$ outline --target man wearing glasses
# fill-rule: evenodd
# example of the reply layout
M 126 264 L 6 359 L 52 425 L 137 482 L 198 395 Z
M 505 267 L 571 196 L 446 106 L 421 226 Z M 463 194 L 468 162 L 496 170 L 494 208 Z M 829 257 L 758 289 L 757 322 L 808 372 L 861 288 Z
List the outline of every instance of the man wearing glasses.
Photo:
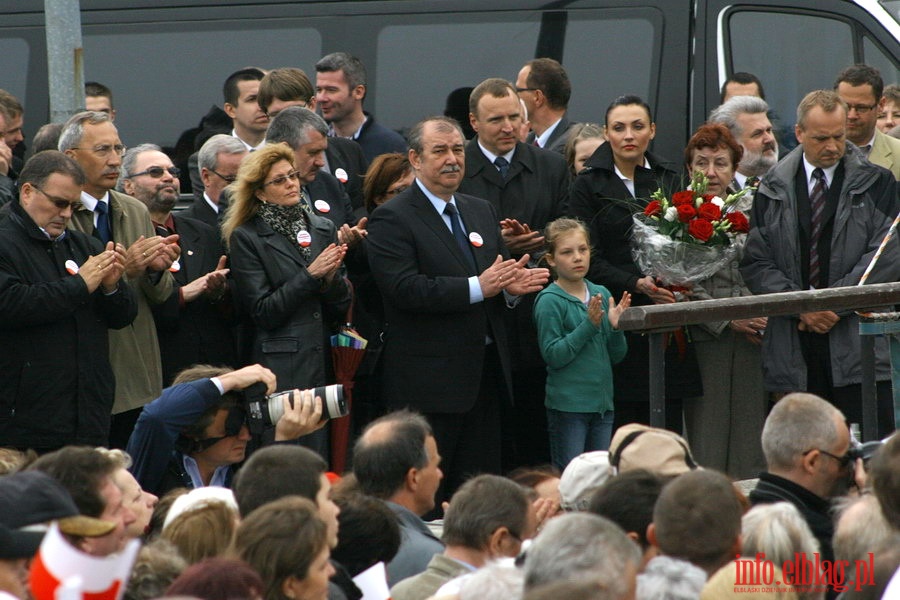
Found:
M 115 191 L 124 148 L 115 127 L 106 113 L 86 111 L 72 116 L 64 126 L 59 142 L 59 150 L 73 158 L 84 169 L 85 179 L 81 195 L 82 206 L 72 216 L 70 227 L 98 238 L 103 242 L 114 241 L 117 250 L 125 254 L 125 279 L 135 287 L 139 312 L 131 327 L 110 334 L 110 358 L 117 383 L 110 436 L 111 447 L 124 448 L 142 406 L 160 395 L 162 388 L 162 375 L 158 342 L 150 305 L 164 302 L 171 295 L 173 280 L 168 270 L 178 256 L 177 235 L 163 237 L 156 234 L 145 205 L 132 197 Z
M 748 496 L 753 505 L 781 502 L 788 502 L 796 506 L 819 542 L 822 560 L 834 561 L 832 542 L 834 528 L 831 515 L 831 500 L 844 495 L 853 481 L 849 452 L 850 448 L 850 434 L 843 414 L 828 402 L 813 394 L 795 393 L 784 396 L 775 406 L 769 415 L 763 429 L 761 441 L 767 464 L 767 471 L 762 473 L 756 488 Z
M 199 199 L 196 195 L 193 204 L 181 213 L 185 216 L 199 220 L 218 230 L 220 221 L 228 204 L 223 192 L 235 179 L 241 162 L 248 152 L 243 142 L 232 136 L 224 134 L 216 134 L 204 143 L 198 154 L 197 172 L 193 176 L 199 176 L 203 183 L 204 189 Z
M 843 70 L 838 76 L 834 85 L 834 90 L 847 105 L 847 139 L 861 149 L 871 163 L 887 168 L 891 171 L 895 179 L 900 180 L 900 141 L 878 130 L 877 125 L 878 114 L 884 108 L 885 100 L 883 96 L 883 81 L 878 70 L 865 64 L 857 64 Z
M 146 205 L 157 233 L 163 237 L 178 234 L 179 258 L 170 269 L 174 279 L 173 289 L 166 301 L 152 307 L 160 346 L 164 386 L 169 386 L 178 372 L 194 364 L 209 364 L 236 367 L 236 351 L 231 330 L 231 305 L 226 280 L 226 259 L 217 230 L 202 222 L 171 212 L 179 199 L 180 171 L 155 144 L 143 144 L 127 150 L 122 160 L 120 189 Z M 222 136 L 238 142 L 234 137 Z
M 67 230 L 67 226 L 79 203 L 85 174 L 75 161 L 56 151 L 45 151 L 30 158 L 19 175 L 19 199 L 9 205 L 9 215 L 0 226 L 0 340 L 0 384 L 6 392 L 0 404 L 0 438 L 5 446 L 46 452 L 70 444 L 102 445 L 107 441 L 114 390 L 114 380 L 109 358 L 108 329 L 124 328 L 134 320 L 138 310 L 135 295 L 123 277 L 126 269 L 126 253 L 111 242 L 106 244 L 80 232 Z

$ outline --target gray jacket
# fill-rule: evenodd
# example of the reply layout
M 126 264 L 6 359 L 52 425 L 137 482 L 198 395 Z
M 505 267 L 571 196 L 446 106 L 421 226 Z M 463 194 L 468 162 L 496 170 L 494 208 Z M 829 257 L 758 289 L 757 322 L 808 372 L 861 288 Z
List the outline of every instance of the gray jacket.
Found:
M 802 290 L 795 177 L 802 163 L 802 145 L 785 157 L 762 180 L 754 202 L 750 231 L 745 247 L 740 270 L 745 282 L 754 294 Z M 845 174 L 838 205 L 835 213 L 829 267 L 828 288 L 856 285 L 888 230 L 897 209 L 897 191 L 890 171 L 867 162 L 856 146 L 846 142 L 846 153 L 843 159 Z M 807 386 L 806 367 L 801 350 L 796 316 L 770 317 L 763 343 L 763 371 L 766 390 L 776 392 L 804 390 Z M 853 313 L 839 313 L 841 319 L 828 334 L 834 387 L 840 387 L 861 382 L 860 341 L 857 316 Z M 866 283 L 878 283 L 897 280 L 900 273 L 900 248 L 895 238 L 885 250 Z M 879 337 L 876 341 L 876 378 L 881 381 L 891 379 L 887 340 Z

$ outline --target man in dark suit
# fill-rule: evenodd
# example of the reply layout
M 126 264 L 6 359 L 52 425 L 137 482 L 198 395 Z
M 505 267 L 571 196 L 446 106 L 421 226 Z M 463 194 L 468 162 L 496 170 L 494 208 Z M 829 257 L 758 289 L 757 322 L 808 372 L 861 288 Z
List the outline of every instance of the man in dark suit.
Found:
M 566 113 L 571 93 L 571 85 L 565 70 L 558 61 L 548 58 L 538 58 L 527 63 L 519 72 L 515 84 L 515 88 L 526 107 L 531 124 L 532 132 L 527 139 L 527 143 L 563 154 L 565 149 L 569 129 L 577 123 L 568 121 Z
M 197 172 L 204 185 L 200 198 L 195 197 L 193 204 L 182 212 L 180 215 L 201 221 L 218 231 L 220 222 L 227 206 L 227 200 L 223 192 L 227 186 L 235 180 L 240 163 L 248 153 L 244 144 L 236 137 L 224 134 L 216 134 L 205 142 L 198 153 Z
M 231 327 L 231 304 L 226 281 L 225 258 L 218 231 L 201 221 L 171 213 L 179 194 L 179 171 L 157 145 L 144 144 L 128 150 L 123 158 L 120 185 L 124 191 L 145 204 L 158 234 L 166 237 L 177 232 L 180 255 L 170 268 L 175 282 L 172 291 L 165 302 L 152 307 L 159 341 L 164 386 L 171 385 L 175 375 L 186 367 L 200 363 L 235 367 L 237 362 L 236 349 Z
M 268 72 L 261 82 L 257 99 L 261 108 L 273 120 L 281 110 L 293 106 L 298 106 L 316 111 L 316 100 L 312 83 L 301 69 L 293 68 L 279 68 Z M 325 152 L 322 170 L 332 175 L 342 183 L 354 209 L 360 208 L 363 204 L 362 184 L 368 167 L 368 163 L 359 144 L 352 140 L 340 137 L 330 137 Z
M 385 299 L 386 321 L 384 352 L 384 397 L 391 408 L 410 407 L 426 415 L 443 454 L 445 478 L 438 499 L 445 499 L 473 472 L 499 472 L 501 465 L 501 403 L 511 401 L 511 364 L 503 318 L 504 304 L 516 301 L 515 296 L 539 290 L 549 277 L 546 269 L 526 269 L 527 254 L 518 261 L 509 258 L 498 225 L 499 219 L 493 207 L 484 200 L 456 193 L 463 179 L 465 160 L 464 138 L 457 122 L 445 117 L 430 118 L 412 127 L 408 157 L 416 175 L 415 185 L 374 211 L 367 246 L 370 267 Z
M 477 135 L 466 147 L 466 174 L 459 191 L 490 201 L 501 220 L 501 232 L 506 246 L 514 258 L 542 251 L 544 239 L 541 233 L 547 223 L 565 214 L 568 198 L 569 177 L 566 161 L 561 155 L 519 142 L 515 136 L 524 118 L 514 86 L 504 79 L 491 78 L 477 85 L 470 96 L 470 122 Z M 539 351 L 531 313 L 534 296 L 526 296 L 513 310 L 504 313 L 512 354 L 514 390 L 516 409 L 505 421 L 512 426 L 506 431 L 512 435 L 507 441 L 512 453 L 504 452 L 504 458 L 510 461 L 504 467 L 513 468 L 522 464 L 538 464 L 549 461 L 544 398 L 546 368 Z

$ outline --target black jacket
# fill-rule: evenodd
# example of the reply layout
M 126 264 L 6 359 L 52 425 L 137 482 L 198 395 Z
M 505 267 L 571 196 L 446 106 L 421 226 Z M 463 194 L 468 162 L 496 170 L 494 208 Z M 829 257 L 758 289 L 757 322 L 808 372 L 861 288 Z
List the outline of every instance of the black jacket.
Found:
M 366 113 L 367 120 L 363 125 L 360 134 L 356 140 L 363 150 L 366 159 L 369 164 L 380 154 L 397 152 L 406 153 L 408 146 L 406 140 L 398 133 L 376 122 L 371 114 Z
M 0 387 L 0 445 L 21 448 L 54 449 L 70 444 L 106 445 L 116 382 L 109 361 L 108 328 L 120 329 L 130 324 L 137 314 L 137 303 L 133 292 L 123 280 L 114 294 L 105 295 L 100 288 L 91 294 L 80 276 L 67 273 L 67 267 L 80 266 L 91 256 L 103 251 L 100 241 L 73 230 L 52 241 L 40 230 L 18 202 L 12 202 L 8 218 L 0 224 Z
M 364 203 L 362 187 L 368 166 L 362 147 L 356 141 L 338 137 L 329 137 L 326 152 L 326 156 L 329 172 L 342 183 L 354 209 L 361 207 Z

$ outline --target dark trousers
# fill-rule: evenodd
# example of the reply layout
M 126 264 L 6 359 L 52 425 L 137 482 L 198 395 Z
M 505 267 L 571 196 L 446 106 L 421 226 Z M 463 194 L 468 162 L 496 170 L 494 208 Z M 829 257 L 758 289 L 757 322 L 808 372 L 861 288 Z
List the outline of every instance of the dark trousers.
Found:
M 828 335 L 805 332 L 799 332 L 801 347 L 807 367 L 807 392 L 815 394 L 827 400 L 839 409 L 845 416 L 847 423 L 857 423 L 862 425 L 862 385 L 858 384 L 836 387 L 833 383 Z M 892 386 L 890 381 L 878 381 L 876 387 L 878 430 L 878 437 L 882 439 L 894 431 L 894 416 Z
M 502 374 L 499 357 L 493 343 L 486 348 L 485 359 L 478 396 L 472 409 L 464 413 L 424 413 L 433 430 L 439 454 L 442 458 L 441 465 L 444 476 L 435 498 L 437 508 L 444 501 L 449 500 L 453 493 L 470 477 L 482 473 L 499 474 L 501 469 L 501 403 L 506 401 L 503 393 Z

